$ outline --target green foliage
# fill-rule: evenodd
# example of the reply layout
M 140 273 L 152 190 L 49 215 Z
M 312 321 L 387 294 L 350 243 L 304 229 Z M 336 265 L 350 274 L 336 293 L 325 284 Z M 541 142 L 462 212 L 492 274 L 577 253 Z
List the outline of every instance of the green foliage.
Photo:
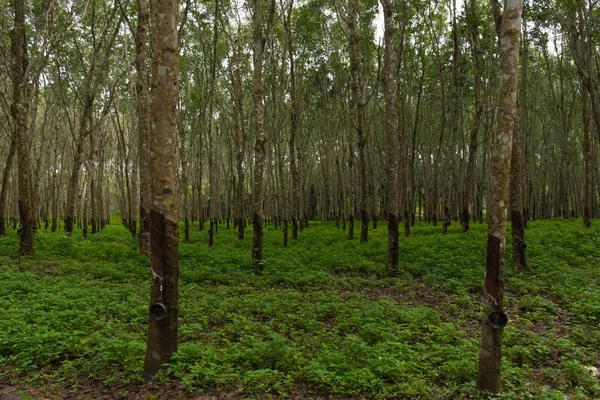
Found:
M 298 387 L 308 394 L 329 397 L 404 398 L 466 398 L 474 394 L 479 347 L 486 227 L 477 225 L 465 236 L 454 223 L 445 237 L 436 228 L 419 223 L 411 236 L 402 240 L 399 278 L 385 277 L 386 229 L 372 230 L 368 244 L 345 240 L 345 233 L 326 223 L 313 223 L 287 248 L 280 247 L 281 230 L 266 227 L 264 262 L 257 267 L 250 262 L 250 241 L 238 242 L 235 232 L 220 229 L 213 249 L 207 246 L 207 233 L 192 229 L 191 244 L 180 244 L 181 286 L 179 349 L 159 378 L 165 383 L 182 384 L 189 391 L 219 390 L 238 391 L 242 395 L 268 393 L 284 397 Z M 27 381 L 34 386 L 50 380 L 76 386 L 82 377 L 110 385 L 141 384 L 146 339 L 149 271 L 148 260 L 138 256 L 135 242 L 121 226 L 111 225 L 85 242 L 75 233 L 71 237 L 39 230 L 35 256 L 16 261 L 16 234 L 0 239 L 0 301 L 4 306 L 0 325 L 0 360 L 15 381 Z M 590 398 L 600 394 L 597 379 L 585 368 L 596 364 L 600 335 L 597 330 L 599 284 L 597 268 L 599 228 L 582 231 L 580 221 L 530 222 L 527 233 L 530 270 L 522 271 L 507 270 L 506 310 L 511 321 L 504 331 L 503 374 L 506 391 L 500 398 Z

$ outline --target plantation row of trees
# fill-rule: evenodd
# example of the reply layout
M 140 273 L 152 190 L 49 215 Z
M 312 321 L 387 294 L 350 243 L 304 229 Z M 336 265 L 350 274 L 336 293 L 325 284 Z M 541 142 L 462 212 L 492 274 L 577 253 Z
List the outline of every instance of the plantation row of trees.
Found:
M 388 158 L 397 160 L 397 211 L 408 235 L 412 218 L 445 225 L 456 219 L 468 230 L 469 219 L 482 221 L 486 205 L 493 133 L 497 117 L 498 77 L 497 37 L 490 3 L 481 1 L 431 3 L 408 0 L 393 2 L 390 71 L 385 71 L 386 56 L 377 26 L 378 2 L 362 1 L 355 7 L 340 1 L 267 2 L 264 7 L 262 51 L 262 120 L 254 118 L 254 34 L 247 5 L 237 1 L 189 1 L 180 5 L 179 26 L 180 69 L 178 109 L 177 166 L 181 217 L 187 221 L 222 221 L 239 227 L 252 218 L 252 191 L 255 169 L 264 169 L 263 216 L 277 224 L 290 222 L 294 239 L 311 218 L 339 221 L 353 238 L 355 218 L 361 220 L 360 240 L 368 240 L 368 226 L 387 216 L 389 177 L 386 173 Z M 146 215 L 138 212 L 147 184 L 140 173 L 148 170 L 143 157 L 147 116 L 143 106 L 149 82 L 143 38 L 137 2 L 84 1 L 71 3 L 49 0 L 23 4 L 28 23 L 23 34 L 23 111 L 12 115 L 15 67 L 11 62 L 12 15 L 7 7 L 2 10 L 2 131 L 0 150 L 3 160 L 0 229 L 18 220 L 17 154 L 21 149 L 13 132 L 18 124 L 25 124 L 27 142 L 32 219 L 56 229 L 63 219 L 67 232 L 86 218 L 93 233 L 116 212 L 133 232 Z M 584 217 L 586 224 L 597 215 L 599 190 L 598 136 L 596 9 L 585 1 L 525 4 L 521 58 L 519 141 L 515 178 L 524 218 Z M 393 128 L 398 133 L 391 143 L 386 136 L 386 77 L 393 78 Z M 255 155 L 255 143 L 265 152 L 264 161 Z M 263 129 L 265 139 L 256 142 L 255 131 Z
M 336 221 L 353 240 L 355 220 L 360 223 L 360 242 L 368 241 L 369 228 L 384 218 L 389 228 L 388 267 L 391 274 L 397 270 L 400 220 L 407 235 L 416 218 L 440 225 L 443 234 L 453 218 L 468 232 L 470 220 L 489 220 L 486 290 L 486 313 L 502 312 L 504 240 L 508 207 L 513 225 L 514 264 L 525 266 L 523 229 L 527 219 L 582 216 L 586 227 L 598 212 L 600 169 L 596 155 L 600 136 L 600 105 L 598 101 L 598 10 L 595 3 L 582 0 L 527 3 L 471 0 L 464 3 L 411 0 L 352 1 L 328 0 L 186 0 L 179 4 L 172 0 L 75 0 L 15 1 L 0 11 L 0 156 L 5 159 L 0 196 L 0 234 L 18 221 L 22 255 L 34 252 L 34 229 L 58 229 L 61 219 L 68 234 L 80 225 L 84 235 L 99 232 L 116 210 L 131 233 L 139 237 L 141 254 L 152 256 L 152 304 L 165 306 L 166 318 L 151 320 L 146 372 L 153 374 L 176 350 L 178 297 L 177 224 L 182 218 L 187 242 L 191 222 L 208 223 L 209 244 L 213 245 L 220 222 L 238 229 L 242 240 L 247 223 L 253 226 L 252 261 L 261 261 L 263 219 L 283 228 L 283 245 L 287 245 L 289 224 L 293 241 L 312 218 Z M 484 325 L 480 388 L 498 391 L 501 329 Z M 380 7 L 383 12 L 383 38 L 377 24 Z

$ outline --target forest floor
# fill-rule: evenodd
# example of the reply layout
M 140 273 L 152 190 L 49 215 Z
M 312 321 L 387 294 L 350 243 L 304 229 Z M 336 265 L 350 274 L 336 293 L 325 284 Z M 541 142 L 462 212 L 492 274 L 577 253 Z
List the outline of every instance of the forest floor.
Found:
M 367 398 L 474 399 L 482 315 L 486 227 L 475 223 L 468 234 L 461 233 L 459 224 L 453 223 L 447 236 L 441 236 L 441 228 L 418 222 L 410 237 L 401 237 L 399 278 L 384 276 L 388 228 L 381 222 L 366 244 L 346 240 L 346 233 L 331 223 L 311 223 L 288 248 L 281 247 L 281 229 L 266 227 L 264 262 L 255 267 L 250 262 L 251 226 L 244 241 L 237 241 L 236 232 L 221 226 L 212 249 L 207 246 L 208 234 L 194 225 L 190 244 L 180 244 L 181 279 L 179 349 L 169 366 L 150 384 L 142 378 L 149 302 L 149 261 L 138 255 L 137 244 L 117 221 L 84 242 L 78 230 L 70 237 L 40 229 L 36 241 L 36 255 L 17 261 L 17 237 L 13 229 L 0 240 L 0 400 L 49 398 L 98 399 L 170 399 Z M 506 311 L 510 320 L 503 332 L 503 399 L 600 399 L 600 381 L 591 370 L 600 366 L 600 221 L 585 231 L 580 220 L 531 221 L 526 232 L 528 268 L 522 272 L 506 266 Z

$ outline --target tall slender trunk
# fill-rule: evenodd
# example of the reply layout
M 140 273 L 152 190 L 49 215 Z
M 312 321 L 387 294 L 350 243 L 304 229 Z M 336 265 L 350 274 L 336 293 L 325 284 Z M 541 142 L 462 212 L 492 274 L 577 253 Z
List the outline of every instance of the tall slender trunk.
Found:
M 360 240 L 362 244 L 368 241 L 368 226 L 369 222 L 368 207 L 368 193 L 366 171 L 367 169 L 365 151 L 365 147 L 367 139 L 365 129 L 365 103 L 361 69 L 363 64 L 359 61 L 358 49 L 359 39 L 357 29 L 359 6 L 358 0 L 353 0 L 349 5 L 350 11 L 348 18 L 349 52 L 351 80 L 352 103 L 356 110 L 356 120 L 357 142 L 359 162 L 359 197 L 361 225 L 361 231 Z
M 574 2 L 567 5 L 570 19 L 568 27 L 571 50 L 576 65 L 581 87 L 583 132 L 584 180 L 583 221 L 584 227 L 590 227 L 593 212 L 592 208 L 595 203 L 595 193 L 593 189 L 593 170 L 595 149 L 591 146 L 597 146 L 590 137 L 590 116 L 593 115 L 598 135 L 598 141 L 600 141 L 600 113 L 598 101 L 598 90 L 597 77 L 591 68 L 594 61 L 589 58 L 595 52 L 590 48 L 594 45 L 593 32 L 590 28 L 592 25 L 590 21 L 593 17 L 593 6 L 585 2 Z
M 492 150 L 490 192 L 488 196 L 488 235 L 487 239 L 484 319 L 479 364 L 478 388 L 483 391 L 496 392 L 501 391 L 501 348 L 503 328 L 507 321 L 503 312 L 504 290 L 504 255 L 506 231 L 506 218 L 511 160 L 512 140 L 517 112 L 517 100 L 520 34 L 522 1 L 505 1 L 499 37 L 500 69 L 497 123 Z M 498 8 L 494 7 L 498 14 Z
M 151 0 L 152 20 L 152 68 L 151 119 L 149 135 L 151 185 L 152 198 L 150 211 L 151 227 L 151 298 L 149 331 L 144 370 L 146 377 L 153 376 L 171 357 L 177 350 L 179 299 L 178 226 L 178 206 L 176 165 L 176 136 L 179 60 L 178 51 L 177 18 L 178 0 Z
M 218 172 L 215 164 L 216 150 L 215 140 L 213 130 L 213 114 L 214 104 L 217 56 L 218 26 L 219 1 L 215 0 L 214 9 L 214 15 L 212 52 L 210 70 L 210 81 L 209 106 L 208 122 L 209 162 L 210 199 L 210 228 L 208 232 L 209 236 L 209 246 L 212 247 L 217 226 L 218 220 L 218 212 L 219 198 L 217 187 L 217 180 Z
M 297 161 L 296 136 L 297 136 L 299 119 L 298 106 L 296 91 L 295 61 L 294 56 L 293 40 L 291 28 L 291 17 L 294 0 L 289 0 L 287 14 L 284 19 L 284 26 L 286 34 L 287 48 L 290 66 L 290 90 L 291 104 L 289 149 L 291 177 L 290 181 L 292 233 L 292 240 L 298 240 L 298 221 L 300 217 L 300 201 L 298 191 L 298 186 L 301 185 L 300 179 L 299 168 Z
M 583 222 L 585 228 L 589 228 L 591 226 L 592 204 L 593 193 L 592 189 L 593 175 L 593 156 L 591 151 L 590 130 L 590 118 L 589 93 L 586 88 L 582 84 L 582 109 L 583 131 L 583 141 L 584 167 L 584 199 Z
M 71 234 L 74 228 L 76 199 L 79 183 L 80 168 L 83 161 L 83 148 L 84 144 L 83 142 L 84 136 L 80 135 L 77 139 L 74 156 L 71 175 L 70 177 L 67 194 L 67 203 L 65 213 L 65 231 Z
M 104 177 L 105 153 L 103 147 L 103 139 L 100 145 L 101 152 L 99 165 L 98 172 L 97 184 L 98 190 L 98 219 L 99 217 L 98 226 L 98 230 L 103 229 L 106 225 L 110 223 L 110 212 L 109 208 L 106 194 L 104 190 L 105 189 L 104 182 L 105 182 Z
M 136 48 L 135 65 L 137 73 L 136 76 L 136 85 L 137 99 L 136 103 L 139 156 L 140 193 L 139 204 L 140 223 L 139 238 L 140 254 L 143 256 L 150 256 L 150 217 L 151 179 L 149 172 L 150 155 L 149 150 L 148 136 L 150 128 L 149 121 L 149 100 L 147 54 L 147 29 L 149 17 L 148 5 L 146 0 L 137 0 L 138 10 L 138 23 L 136 29 L 135 42 Z
M 526 95 L 528 59 L 527 54 L 527 42 L 523 48 L 524 56 L 522 60 L 521 75 L 519 83 L 519 94 L 517 106 L 518 110 L 516 115 L 512 146 L 511 166 L 510 177 L 510 211 L 512 246 L 512 265 L 514 269 L 526 269 L 526 257 L 524 203 L 523 159 L 522 146 L 525 130 L 527 114 L 523 112 L 526 108 Z M 523 19 L 523 29 L 526 36 L 526 21 Z
M 469 223 L 470 219 L 469 214 L 469 204 L 475 201 L 475 164 L 477 155 L 478 143 L 478 133 L 480 128 L 483 111 L 482 92 L 480 52 L 477 13 L 477 4 L 476 0 L 470 0 L 470 5 L 469 10 L 471 23 L 470 26 L 470 38 L 471 56 L 473 60 L 474 68 L 474 79 L 475 113 L 471 130 L 468 148 L 469 150 L 465 180 L 465 187 L 462 199 L 462 205 L 461 224 L 463 232 L 467 232 L 470 228 Z
M 514 124 L 514 129 L 512 145 L 511 165 L 510 174 L 510 206 L 511 226 L 512 230 L 511 234 L 512 238 L 512 266 L 516 269 L 522 269 L 526 268 L 525 248 L 526 250 L 523 211 L 523 172 L 522 174 L 521 132 L 518 115 L 516 116 Z
M 438 221 L 440 205 L 440 187 L 439 180 L 442 169 L 441 170 L 442 148 L 444 143 L 447 120 L 446 113 L 446 81 L 443 66 L 443 64 L 437 39 L 434 38 L 434 50 L 437 60 L 440 83 L 440 100 L 441 120 L 439 130 L 439 134 L 435 156 L 433 160 L 433 170 L 432 189 L 431 208 L 433 223 L 435 227 Z M 443 191 L 443 203 L 445 207 L 448 199 L 446 198 L 445 191 Z M 447 224 L 444 221 L 444 230 Z
M 13 159 L 16 152 L 16 142 L 15 138 L 11 138 L 11 143 L 7 157 L 5 167 L 3 172 L 2 181 L 2 185 L 0 191 L 0 236 L 6 235 L 6 219 L 7 209 L 8 187 L 9 180 L 12 167 Z
M 243 54 L 241 45 L 234 47 L 234 57 L 235 67 L 234 80 L 235 98 L 234 121 L 238 147 L 236 155 L 236 172 L 237 176 L 236 187 L 236 203 L 235 207 L 236 213 L 236 224 L 238 228 L 238 239 L 243 241 L 246 223 L 245 222 L 245 214 L 244 210 L 246 194 L 244 164 L 244 159 L 246 152 L 246 135 L 243 102 L 243 93 L 241 67 L 241 55 Z
M 27 108 L 25 70 L 27 69 L 27 43 L 25 35 L 25 1 L 14 1 L 14 27 L 11 37 L 11 49 L 12 63 L 11 67 L 13 94 L 11 110 L 18 160 L 18 205 L 20 221 L 19 233 L 20 239 L 20 253 L 24 255 L 34 254 L 33 213 L 31 205 L 31 188 L 30 184 L 31 176 L 31 163 L 29 151 L 29 141 L 27 137 Z
M 40 198 L 39 191 L 41 170 L 45 160 L 46 151 L 42 150 L 39 154 L 34 155 L 35 163 L 31 159 L 31 153 L 29 166 L 30 170 L 30 189 L 32 216 L 33 223 L 32 228 L 35 236 L 40 218 Z M 39 102 L 39 76 L 33 77 L 25 90 L 28 98 L 27 100 L 30 105 L 28 111 L 28 116 L 29 120 L 27 138 L 30 153 L 35 152 L 35 133 L 37 130 L 37 113 Z M 44 115 L 41 130 L 43 133 L 48 113 L 48 107 L 44 110 Z M 41 142 L 43 143 L 47 140 L 42 132 Z
M 252 200 L 252 217 L 253 231 L 252 262 L 257 263 L 262 260 L 263 248 L 263 207 L 264 171 L 266 155 L 266 145 L 267 139 L 264 131 L 263 76 L 263 59 L 266 40 L 263 34 L 263 29 L 262 6 L 260 0 L 253 0 L 252 5 L 253 39 L 253 65 L 254 69 L 253 74 L 253 83 L 254 125 L 255 131 L 254 166 Z M 272 18 L 275 4 L 273 0 L 270 8 L 270 21 L 269 26 L 272 22 Z
M 388 235 L 387 267 L 392 274 L 396 275 L 398 267 L 399 249 L 398 213 L 399 209 L 398 198 L 398 159 L 397 150 L 398 140 L 395 121 L 396 115 L 394 96 L 394 76 L 393 69 L 394 47 L 393 38 L 394 34 L 393 19 L 393 7 L 392 0 L 381 0 L 384 11 L 384 20 L 385 28 L 384 39 L 385 47 L 384 60 L 385 64 L 384 68 L 385 88 L 386 122 L 385 126 L 387 163 L 386 173 L 387 193 Z
M 459 111 L 461 107 L 461 94 L 462 96 L 461 85 L 460 60 L 461 56 L 459 40 L 459 33 L 456 16 L 456 0 L 451 1 L 453 52 L 452 60 L 453 68 L 453 73 L 452 90 L 453 94 L 452 111 L 452 140 L 459 142 L 458 141 L 459 137 L 458 133 L 460 124 L 460 115 Z M 447 235 L 447 230 L 451 223 L 450 211 L 452 199 L 449 193 L 450 189 L 448 182 L 444 192 L 444 205 L 443 209 L 444 213 L 443 230 L 442 234 Z
M 411 200 L 412 192 L 409 162 L 410 162 L 410 149 L 406 126 L 406 115 L 405 111 L 406 105 L 405 97 L 402 91 L 402 84 L 403 80 L 401 78 L 403 70 L 406 29 L 407 23 L 406 0 L 400 0 L 400 10 L 398 35 L 397 44 L 397 72 L 398 78 L 396 84 L 396 94 L 397 127 L 400 144 L 400 161 L 397 165 L 398 185 L 400 189 L 398 201 L 398 214 L 402 208 L 403 210 L 404 233 L 407 238 L 410 234 L 410 224 Z M 397 214 L 398 220 L 401 215 Z
M 349 197 L 348 206 L 348 240 L 354 240 L 354 222 L 356 207 L 356 191 L 355 184 L 356 178 L 354 156 L 354 148 L 352 145 L 352 138 L 350 136 L 348 146 L 348 170 L 349 182 L 348 199 Z
M 90 198 L 89 203 L 91 211 L 91 233 L 94 234 L 99 231 L 98 223 L 97 205 L 98 183 L 97 178 L 99 161 L 98 160 L 98 139 L 96 133 L 94 131 L 90 136 L 91 151 L 90 154 L 90 166 L 91 164 L 90 173 Z

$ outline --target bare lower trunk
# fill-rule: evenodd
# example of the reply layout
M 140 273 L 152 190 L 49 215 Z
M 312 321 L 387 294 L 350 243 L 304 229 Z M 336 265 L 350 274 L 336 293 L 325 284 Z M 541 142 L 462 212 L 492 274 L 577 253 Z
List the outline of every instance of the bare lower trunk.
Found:
M 589 127 L 590 123 L 590 115 L 588 95 L 588 91 L 584 89 L 582 96 L 583 141 L 584 167 L 585 174 L 584 179 L 584 199 L 583 222 L 585 228 L 589 228 L 591 225 L 592 206 L 593 190 L 593 155 L 591 151 L 590 135 L 590 131 Z
M 360 197 L 359 201 L 361 224 L 361 230 L 360 240 L 363 244 L 368 241 L 368 226 L 369 222 L 368 209 L 368 196 L 366 172 L 366 164 L 365 147 L 366 143 L 365 120 L 365 102 L 362 84 L 361 64 L 358 55 L 359 37 L 357 31 L 359 4 L 358 0 L 354 0 L 349 4 L 350 10 L 350 14 L 347 21 L 349 41 L 349 52 L 351 80 L 352 103 L 356 110 L 356 126 L 358 146 L 359 166 L 359 193 Z
M 88 217 L 87 219 L 88 213 L 88 202 L 86 199 L 84 204 L 83 211 L 83 228 L 82 235 L 84 240 L 87 240 L 88 236 Z
M 526 250 L 523 211 L 523 183 L 521 145 L 521 132 L 518 118 L 516 118 L 512 146 L 510 181 L 510 206 L 512 234 L 512 266 L 516 269 L 526 269 L 525 248 Z
M 348 240 L 353 240 L 354 238 L 354 215 L 352 212 L 349 214 L 348 221 Z
M 393 46 L 394 48 L 393 39 L 394 34 L 393 23 L 393 6 L 391 0 L 381 0 L 384 11 L 385 34 L 384 32 L 385 50 L 385 66 L 384 74 L 385 80 L 386 128 L 386 142 L 387 164 L 386 172 L 387 194 L 387 201 L 386 208 L 388 220 L 388 237 L 387 260 L 387 268 L 391 274 L 396 275 L 398 270 L 399 248 L 398 213 L 399 209 L 398 192 L 399 194 L 398 181 L 398 164 L 397 145 L 398 141 L 395 122 L 396 116 L 394 97 Z
M 442 234 L 445 235 L 447 234 L 447 229 L 449 225 L 450 227 L 451 220 L 449 210 L 450 209 L 446 206 L 444 206 L 444 214 L 443 229 Z
M 34 253 L 33 241 L 34 221 L 31 203 L 31 168 L 29 150 L 29 141 L 27 137 L 27 101 L 25 97 L 25 67 L 27 63 L 25 28 L 25 2 L 14 1 L 14 19 L 15 23 L 11 38 L 11 50 L 12 62 L 11 69 L 12 77 L 13 95 L 11 107 L 11 115 L 13 119 L 14 129 L 18 159 L 18 205 L 20 221 L 20 225 L 18 233 L 20 237 L 20 254 L 27 255 Z
M 7 157 L 5 166 L 2 178 L 2 185 L 0 191 L 0 236 L 6 235 L 6 220 L 8 192 L 8 184 L 12 167 L 13 159 L 16 152 L 16 140 L 12 139 L 11 143 Z
M 72 233 L 75 221 L 75 213 L 77 194 L 79 187 L 79 180 L 80 172 L 83 156 L 83 150 L 84 142 L 83 144 L 84 137 L 81 131 L 77 140 L 72 167 L 71 175 L 68 188 L 67 197 L 67 203 L 65 213 L 65 232 Z M 85 126 L 82 126 L 81 130 L 85 130 Z M 82 125 L 86 123 L 82 121 Z
M 264 115 L 262 71 L 263 67 L 263 59 L 266 40 L 263 34 L 262 7 L 260 0 L 254 0 L 252 5 L 253 39 L 254 43 L 253 52 L 253 65 L 254 69 L 253 82 L 254 86 L 253 91 L 254 115 L 255 141 L 254 155 L 255 155 L 254 165 L 252 203 L 253 242 L 252 249 L 252 262 L 257 263 L 262 260 L 263 248 L 263 207 L 264 171 L 266 155 L 266 143 L 267 139 L 264 130 Z M 271 26 L 275 5 L 273 0 L 270 6 L 269 26 Z
M 151 377 L 166 363 L 177 350 L 179 299 L 178 226 L 178 206 L 176 168 L 176 132 L 178 88 L 178 73 L 177 0 L 152 0 L 152 26 L 153 38 L 151 112 L 151 119 L 149 140 L 152 157 L 150 163 L 152 201 L 150 214 L 151 226 L 151 301 L 149 330 L 144 370 L 146 376 Z
M 136 51 L 135 64 L 137 73 L 136 78 L 137 101 L 136 102 L 139 155 L 139 170 L 140 182 L 139 213 L 140 221 L 139 238 L 140 254 L 143 256 L 149 256 L 150 252 L 150 216 L 149 212 L 150 208 L 151 186 L 149 171 L 149 161 L 150 156 L 148 144 L 149 122 L 149 104 L 147 58 L 147 26 L 149 18 L 148 5 L 146 0 L 137 0 L 138 10 L 138 21 L 135 38 Z
M 485 291 L 486 295 L 479 364 L 478 388 L 483 391 L 495 393 L 501 391 L 501 347 L 503 327 L 507 321 L 503 311 L 504 285 L 504 254 L 506 230 L 506 220 L 513 134 L 517 112 L 516 104 L 518 83 L 519 48 L 522 2 L 518 0 L 513 2 L 506 2 L 500 31 L 500 74 L 497 125 L 492 150 L 490 192 L 488 196 L 488 236 L 487 241 Z

